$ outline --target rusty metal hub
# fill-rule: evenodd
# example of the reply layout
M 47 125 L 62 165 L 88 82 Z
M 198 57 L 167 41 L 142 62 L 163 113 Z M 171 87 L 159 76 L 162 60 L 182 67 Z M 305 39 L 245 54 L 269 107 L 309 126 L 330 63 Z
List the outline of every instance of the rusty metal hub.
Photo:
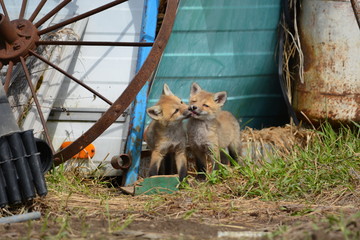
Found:
M 7 65 L 11 60 L 14 64 L 20 61 L 20 57 L 26 58 L 29 54 L 29 50 L 35 50 L 36 46 L 35 42 L 39 40 L 39 37 L 37 29 L 29 20 L 23 19 L 18 19 L 10 21 L 6 15 L 0 14 L 0 61 L 3 65 Z

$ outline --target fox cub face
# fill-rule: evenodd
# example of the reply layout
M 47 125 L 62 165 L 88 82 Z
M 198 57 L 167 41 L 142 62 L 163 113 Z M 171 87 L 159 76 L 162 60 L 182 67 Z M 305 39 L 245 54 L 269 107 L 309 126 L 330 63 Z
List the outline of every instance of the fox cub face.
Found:
M 194 82 L 191 87 L 190 98 L 190 105 L 189 109 L 191 112 L 191 117 L 202 120 L 210 120 L 216 118 L 217 113 L 219 112 L 226 101 L 227 97 L 227 93 L 223 91 L 224 92 L 213 93 L 207 92 L 201 89 L 199 85 Z
M 173 123 L 177 123 L 190 116 L 190 112 L 187 104 L 183 103 L 182 100 L 173 94 L 167 84 L 164 84 L 162 96 L 160 98 L 159 102 L 155 105 L 147 109 L 147 113 L 151 118 L 160 122 L 166 125 Z

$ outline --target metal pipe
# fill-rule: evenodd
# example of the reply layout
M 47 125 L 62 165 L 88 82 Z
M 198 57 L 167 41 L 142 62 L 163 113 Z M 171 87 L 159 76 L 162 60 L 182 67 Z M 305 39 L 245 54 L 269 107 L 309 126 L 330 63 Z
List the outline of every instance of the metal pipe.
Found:
M 22 3 L 21 10 L 19 15 L 19 19 L 23 19 L 24 17 L 27 4 L 27 0 L 23 0 Z
M 65 0 L 59 4 L 51 11 L 42 18 L 36 23 L 34 25 L 37 29 L 40 26 L 54 15 L 58 12 L 65 6 L 70 2 L 72 1 L 70 0 Z
M 22 222 L 30 220 L 40 219 L 41 215 L 41 213 L 39 212 L 31 212 L 29 213 L 22 214 L 20 215 L 16 215 L 8 217 L 4 217 L 0 218 L 0 224 L 6 224 Z
M 98 8 L 97 8 L 85 13 L 69 19 L 60 23 L 54 25 L 50 27 L 44 29 L 38 32 L 38 34 L 39 36 L 43 34 L 47 33 L 64 26 L 90 16 L 117 5 L 126 1 L 128 0 L 117 0 L 110 3 L 104 5 Z
M 16 30 L 12 23 L 10 21 L 8 17 L 0 13 L 0 40 L 2 40 L 10 44 L 17 40 L 19 38 L 17 34 L 16 35 Z
M 31 173 L 28 162 L 27 154 L 25 150 L 22 138 L 20 132 L 14 132 L 6 137 L 10 148 L 11 154 L 17 174 L 17 178 L 21 193 L 23 201 L 28 201 L 32 199 L 36 196 L 32 173 Z
M 41 122 L 43 126 L 46 139 L 53 153 L 55 152 L 53 147 L 52 144 L 48 130 L 46 125 L 46 121 L 43 115 L 36 93 L 31 81 L 30 74 L 26 65 L 25 61 L 23 57 L 20 57 L 20 59 L 25 75 L 30 89 L 36 106 Z
M 121 155 L 117 155 L 113 157 L 112 156 L 111 163 L 112 167 L 116 169 L 119 169 L 126 170 L 130 167 L 132 163 L 132 159 L 130 155 L 126 154 L 119 154 Z
M 34 43 L 37 45 L 71 45 L 90 46 L 133 46 L 144 47 L 148 47 L 153 45 L 153 42 L 113 42 L 95 41 L 38 41 Z
M 45 153 L 41 152 L 38 155 L 37 143 L 35 139 L 33 134 L 33 130 L 28 130 L 21 133 L 21 137 L 26 156 L 27 163 L 29 167 L 32 178 L 32 180 L 36 189 L 37 194 L 40 196 L 44 196 L 48 193 L 47 189 L 43 171 L 42 172 L 41 160 L 40 155 Z
M 48 0 L 42 0 L 38 5 L 36 9 L 34 11 L 29 19 L 30 22 L 33 22 L 43 7 L 47 1 Z
M 31 50 L 29 50 L 29 53 L 34 56 L 38 58 L 55 69 L 63 74 L 77 83 L 88 90 L 89 91 L 97 96 L 110 105 L 114 104 L 113 103 L 105 97 L 90 87 L 79 80 L 73 76 L 69 74 L 65 71 L 50 62 L 38 54 Z
M 8 141 L 6 137 L 0 137 L 0 160 L 1 166 L 3 177 L 2 181 L 6 184 L 6 194 L 7 202 L 2 202 L 2 205 L 10 203 L 11 204 L 16 204 L 21 203 L 22 199 L 19 183 L 17 176 L 18 174 L 16 170 L 14 161 L 10 161 L 10 159 L 14 159 L 12 155 Z M 12 113 L 8 102 L 1 105 L 2 108 L 8 108 L 12 115 Z M 13 118 L 13 115 L 10 117 Z

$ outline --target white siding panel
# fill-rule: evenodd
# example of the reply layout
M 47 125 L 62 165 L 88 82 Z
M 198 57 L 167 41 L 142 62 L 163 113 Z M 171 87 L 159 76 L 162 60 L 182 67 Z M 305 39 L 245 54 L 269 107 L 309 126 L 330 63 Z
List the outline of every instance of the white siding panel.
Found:
M 83 46 L 74 51 L 69 69 L 63 69 L 112 101 L 116 100 L 126 88 L 135 75 L 138 51 L 138 47 Z M 89 17 L 84 34 L 80 36 L 83 41 L 138 42 L 140 37 L 144 0 L 131 0 Z M 101 109 L 106 111 L 110 105 L 98 98 L 94 98 L 93 94 L 71 80 L 65 77 L 53 107 L 63 107 L 67 109 L 89 109 L 90 113 L 92 109 Z M 116 122 L 99 137 L 93 143 L 96 149 L 96 153 L 93 160 L 96 167 L 101 161 L 109 162 L 112 156 L 119 154 L 123 149 L 129 122 L 128 117 L 125 122 Z M 92 118 L 74 121 L 60 121 L 53 117 L 48 122 L 48 126 L 53 142 L 54 148 L 58 149 L 64 141 L 73 141 L 78 138 L 94 124 Z M 74 0 L 43 24 L 42 28 L 52 25 L 101 6 L 113 0 Z M 4 0 L 11 19 L 17 19 L 20 11 L 22 0 Z M 61 2 L 57 0 L 48 0 L 34 22 L 36 22 L 57 6 Z M 32 0 L 28 2 L 25 18 L 29 18 L 41 0 Z M 105 171 L 112 170 L 111 175 L 119 173 L 108 164 Z
M 138 47 L 82 46 L 74 53 L 74 57 L 72 65 L 68 72 L 103 95 L 111 101 L 115 101 L 126 88 L 135 75 Z M 85 41 L 105 41 L 128 42 L 138 42 L 140 37 L 140 32 L 144 0 L 136 0 L 124 3 L 89 18 L 85 33 L 81 38 Z M 92 93 L 67 78 L 65 78 L 62 88 L 55 104 L 58 107 L 64 107 L 68 109 L 72 109 L 79 108 L 84 109 L 88 108 L 93 109 L 108 109 L 109 105 L 98 98 L 94 98 Z M 123 149 L 128 128 L 128 120 L 124 123 L 114 123 L 109 129 L 93 142 L 96 149 L 96 153 L 92 161 L 97 165 L 102 161 L 109 162 L 114 155 L 120 154 Z M 52 121 L 47 123 L 53 132 L 53 143 L 55 148 L 60 146 L 63 141 L 68 140 L 73 141 L 86 131 L 95 123 L 93 122 L 82 122 L 60 122 Z M 119 174 L 119 171 L 115 171 L 110 164 L 107 164 L 104 171 L 108 175 Z M 82 9 L 84 5 L 94 2 L 99 2 L 103 3 L 105 1 L 88 1 L 82 0 L 76 2 L 80 7 L 78 11 Z

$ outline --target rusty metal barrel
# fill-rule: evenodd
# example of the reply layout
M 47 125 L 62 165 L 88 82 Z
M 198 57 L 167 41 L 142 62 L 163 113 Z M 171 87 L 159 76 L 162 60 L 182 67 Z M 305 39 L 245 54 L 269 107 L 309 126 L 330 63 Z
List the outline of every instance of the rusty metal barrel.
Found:
M 312 121 L 312 123 L 318 123 L 324 120 L 328 120 L 334 123 L 347 123 L 353 121 L 360 122 L 360 31 L 350 0 L 303 0 L 299 20 L 299 31 L 302 50 L 304 57 L 304 67 L 303 82 L 299 78 L 296 82 L 293 100 L 293 105 L 299 116 L 304 119 L 304 116 Z

